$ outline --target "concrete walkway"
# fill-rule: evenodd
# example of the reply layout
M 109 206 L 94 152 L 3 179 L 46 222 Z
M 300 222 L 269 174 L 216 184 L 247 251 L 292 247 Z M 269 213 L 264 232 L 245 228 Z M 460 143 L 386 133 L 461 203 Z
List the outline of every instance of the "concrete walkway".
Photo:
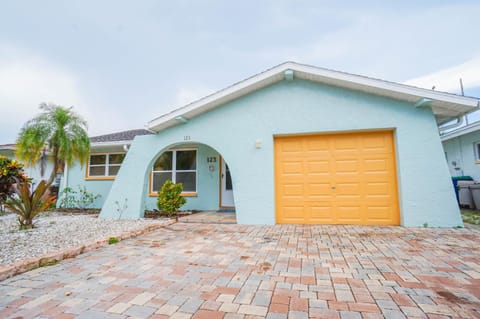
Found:
M 182 216 L 180 219 L 181 222 L 188 223 L 201 223 L 222 224 L 236 224 L 236 214 L 232 212 L 222 212 L 208 211 L 204 211 L 190 215 Z
M 341 318 L 345 319 L 404 318 L 480 318 L 480 232 L 466 229 L 408 229 L 396 227 L 324 226 L 246 226 L 240 225 L 179 223 L 118 244 L 101 248 L 51 266 L 37 269 L 0 282 L 0 318 L 247 318 Z

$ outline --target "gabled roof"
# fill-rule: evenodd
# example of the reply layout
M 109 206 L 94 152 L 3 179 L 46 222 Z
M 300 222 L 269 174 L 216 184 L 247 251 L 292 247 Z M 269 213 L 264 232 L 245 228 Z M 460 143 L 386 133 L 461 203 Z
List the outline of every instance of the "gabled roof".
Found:
M 461 136 L 480 130 L 480 121 L 464 126 L 457 129 L 441 135 L 441 142 L 445 141 Z
M 426 105 L 432 108 L 438 124 L 443 124 L 454 118 L 475 110 L 480 106 L 479 99 L 425 89 L 363 76 L 331 70 L 293 62 L 286 62 L 265 71 L 198 100 L 154 119 L 146 124 L 147 129 L 157 132 L 178 124 L 187 122 L 188 120 L 233 100 L 265 87 L 284 80 L 294 78 L 355 90 L 403 101 L 419 106 Z
M 147 130 L 143 129 L 137 129 L 133 130 L 130 130 L 112 133 L 109 134 L 90 137 L 91 146 L 119 145 L 126 144 L 130 144 L 137 135 L 148 135 L 153 133 Z M 4 144 L 0 146 L 0 150 L 15 150 L 16 144 Z
M 113 133 L 104 135 L 96 136 L 90 138 L 92 145 L 117 144 L 122 144 L 127 142 L 131 142 L 137 135 L 148 135 L 152 133 L 147 130 L 143 129 L 137 129 L 133 130 L 130 130 Z

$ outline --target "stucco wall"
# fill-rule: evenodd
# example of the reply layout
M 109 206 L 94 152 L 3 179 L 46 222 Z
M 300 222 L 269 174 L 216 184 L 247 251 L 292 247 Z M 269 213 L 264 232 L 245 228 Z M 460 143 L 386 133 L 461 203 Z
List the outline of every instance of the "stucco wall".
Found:
M 138 136 L 134 141 L 102 210 L 101 217 L 112 217 L 115 213 L 114 201 L 128 197 L 129 210 L 123 215 L 128 218 L 138 218 L 143 210 L 149 167 L 159 150 L 185 140 L 206 144 L 218 151 L 228 162 L 232 175 L 238 224 L 275 224 L 274 197 L 273 136 L 279 134 L 292 134 L 334 132 L 377 129 L 394 129 L 397 154 L 398 182 L 402 226 L 419 226 L 427 222 L 431 226 L 454 226 L 462 224 L 455 200 L 434 117 L 429 108 L 416 108 L 409 104 L 363 93 L 297 80 L 288 82 L 284 81 L 245 96 L 191 120 L 186 124 L 176 126 L 151 136 Z M 262 143 L 262 148 L 256 150 L 255 143 L 259 139 Z
M 86 180 L 86 164 L 80 165 L 77 161 L 75 164 L 67 168 L 67 173 L 63 175 L 61 182 L 60 189 L 59 201 L 57 201 L 57 206 L 61 204 L 61 200 L 63 195 L 62 192 L 67 186 L 71 188 L 78 193 L 79 187 L 86 187 L 87 191 L 95 195 L 100 195 L 89 208 L 101 208 L 103 205 L 110 191 L 113 181 L 114 180 L 100 180 L 98 179 Z M 92 154 L 97 153 L 103 154 L 104 153 L 124 153 L 123 145 L 117 145 L 115 146 L 94 147 L 90 150 Z
M 197 145 L 187 144 L 183 144 L 178 147 L 187 148 L 192 148 L 197 149 L 197 197 L 186 197 L 187 203 L 180 209 L 187 210 L 195 209 L 200 210 L 214 210 L 218 209 L 219 201 L 219 171 L 220 167 L 219 154 L 213 149 L 203 144 Z M 153 209 L 157 209 L 157 197 L 146 195 L 145 208 L 150 210 Z M 216 162 L 212 163 L 207 163 L 207 157 L 216 157 Z M 160 152 L 154 157 L 153 163 L 161 153 Z M 214 170 L 212 171 L 208 170 L 210 165 L 212 165 Z
M 480 164 L 475 161 L 474 144 L 476 142 L 480 142 L 480 131 L 470 133 L 443 142 L 443 145 L 449 169 L 452 176 L 461 176 L 465 175 L 470 176 L 480 183 Z M 453 165 L 455 161 L 456 166 Z M 459 168 L 455 169 L 455 167 Z
M 86 165 L 80 166 L 78 163 L 73 166 L 68 168 L 67 177 L 63 176 L 61 183 L 59 198 L 57 205 L 60 205 L 63 194 L 62 192 L 66 186 L 65 182 L 67 182 L 69 187 L 74 191 L 78 193 L 79 187 L 86 187 L 87 191 L 95 195 L 100 195 L 90 207 L 93 208 L 101 208 L 103 205 L 108 195 L 114 180 L 85 180 Z

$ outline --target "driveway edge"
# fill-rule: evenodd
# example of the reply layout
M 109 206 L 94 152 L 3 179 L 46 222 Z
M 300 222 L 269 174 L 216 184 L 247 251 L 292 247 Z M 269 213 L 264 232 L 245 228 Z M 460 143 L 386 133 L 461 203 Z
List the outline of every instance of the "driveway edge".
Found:
M 26 259 L 10 265 L 4 266 L 0 266 L 0 281 L 1 281 L 19 274 L 27 272 L 31 270 L 46 266 L 51 265 L 66 259 L 74 258 L 77 256 L 86 252 L 94 250 L 101 247 L 109 245 L 108 238 L 96 241 L 76 247 L 70 248 L 57 252 L 50 253 L 43 256 Z M 122 233 L 115 236 L 109 236 L 112 237 L 116 237 L 119 241 L 132 238 L 176 223 L 177 222 L 173 219 L 159 223 L 146 226 L 142 228 Z

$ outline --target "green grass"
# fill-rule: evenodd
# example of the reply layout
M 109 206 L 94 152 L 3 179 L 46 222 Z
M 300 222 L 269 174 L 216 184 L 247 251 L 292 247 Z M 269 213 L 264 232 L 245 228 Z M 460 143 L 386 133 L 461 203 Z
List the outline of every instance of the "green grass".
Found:
M 461 211 L 462 215 L 462 218 L 465 223 L 473 224 L 476 225 L 480 225 L 480 211 L 466 209 L 462 209 Z
M 109 245 L 116 244 L 120 241 L 115 237 L 110 237 L 108 240 L 108 243 Z

